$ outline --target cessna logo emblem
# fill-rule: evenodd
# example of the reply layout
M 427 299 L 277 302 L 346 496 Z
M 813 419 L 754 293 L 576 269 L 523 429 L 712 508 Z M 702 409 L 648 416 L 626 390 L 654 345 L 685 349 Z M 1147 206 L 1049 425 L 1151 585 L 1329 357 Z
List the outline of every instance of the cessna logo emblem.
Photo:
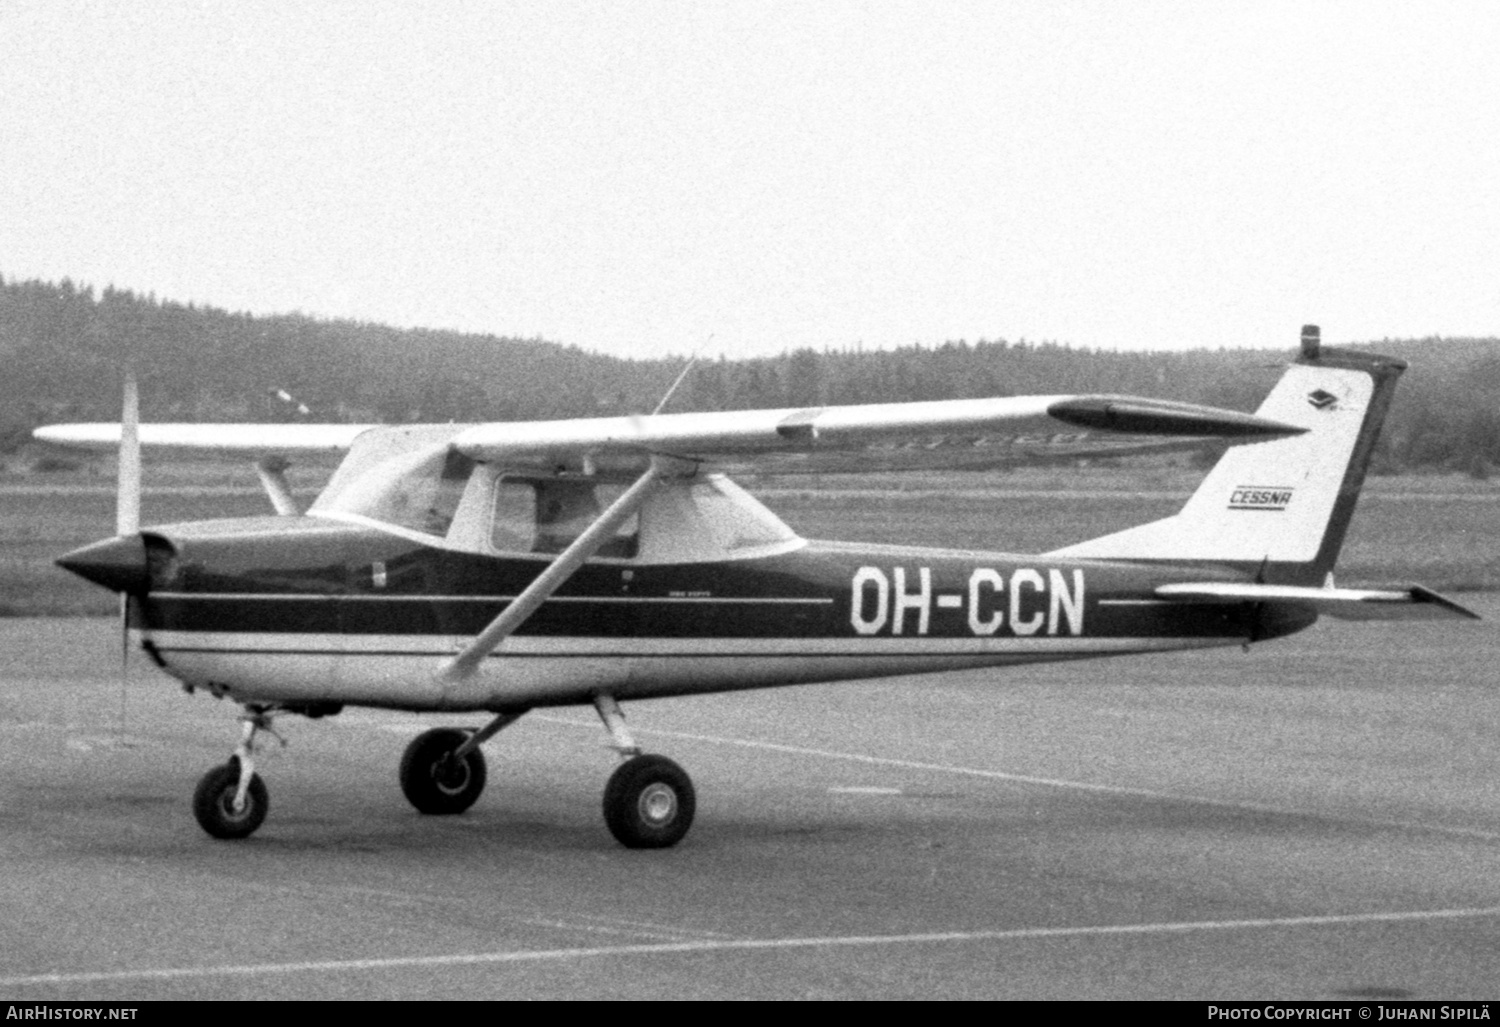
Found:
M 1231 494 L 1229 505 L 1230 510 L 1282 511 L 1286 509 L 1293 495 L 1293 489 L 1289 487 L 1265 486 L 1239 486 Z
M 1338 397 L 1324 389 L 1318 389 L 1309 394 L 1308 401 L 1315 409 L 1324 410 L 1333 408 L 1338 403 Z

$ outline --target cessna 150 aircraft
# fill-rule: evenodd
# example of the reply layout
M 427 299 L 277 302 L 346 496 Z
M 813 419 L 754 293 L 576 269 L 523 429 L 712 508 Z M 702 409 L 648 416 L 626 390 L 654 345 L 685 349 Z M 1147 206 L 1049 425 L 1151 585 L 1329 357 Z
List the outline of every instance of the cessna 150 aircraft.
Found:
M 198 823 L 215 838 L 245 838 L 263 822 L 269 799 L 254 762 L 256 737 L 279 712 L 331 716 L 347 705 L 493 715 L 483 728 L 435 728 L 415 738 L 400 763 L 400 785 L 423 814 L 460 814 L 478 799 L 487 773 L 480 745 L 534 707 L 593 704 L 623 760 L 604 790 L 604 820 L 626 847 L 670 847 L 690 829 L 697 799 L 688 775 L 668 758 L 642 754 L 619 708 L 621 700 L 1257 642 L 1304 630 L 1323 613 L 1352 618 L 1475 615 L 1426 589 L 1362 590 L 1334 587 L 1331 574 L 1403 362 L 1322 347 L 1310 325 L 1298 356 L 1254 415 L 1150 399 L 1072 395 L 474 425 L 139 425 L 129 384 L 122 424 L 41 427 L 38 438 L 66 445 L 121 449 L 118 535 L 61 557 L 60 566 L 123 595 L 130 636 L 172 677 L 245 707 L 243 734 L 231 760 L 205 774 L 193 800 Z M 1176 516 L 1043 554 L 1020 555 L 805 540 L 725 476 L 726 471 L 778 472 L 993 466 L 1032 457 L 1111 455 L 1208 439 L 1230 446 Z M 143 449 L 244 454 L 254 459 L 278 515 L 139 528 L 139 453 Z M 310 510 L 299 512 L 281 472 L 292 455 L 348 451 Z

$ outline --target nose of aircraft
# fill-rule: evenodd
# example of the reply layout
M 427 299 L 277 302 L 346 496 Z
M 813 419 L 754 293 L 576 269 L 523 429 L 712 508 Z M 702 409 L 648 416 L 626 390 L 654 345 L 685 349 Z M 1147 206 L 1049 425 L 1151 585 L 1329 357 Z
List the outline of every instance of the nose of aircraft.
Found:
M 108 539 L 77 549 L 57 559 L 57 565 L 87 580 L 117 592 L 139 595 L 145 594 L 150 588 L 150 572 L 145 541 L 138 533 Z

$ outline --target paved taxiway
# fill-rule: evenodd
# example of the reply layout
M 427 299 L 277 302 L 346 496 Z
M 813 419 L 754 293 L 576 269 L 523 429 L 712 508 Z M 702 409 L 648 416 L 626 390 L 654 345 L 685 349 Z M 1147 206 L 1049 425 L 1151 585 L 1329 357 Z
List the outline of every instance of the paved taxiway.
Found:
M 465 817 L 423 818 L 404 804 L 394 774 L 405 741 L 437 719 L 356 710 L 322 722 L 281 719 L 290 747 L 264 756 L 272 814 L 248 842 L 214 842 L 199 831 L 187 806 L 198 775 L 229 755 L 237 732 L 232 705 L 187 695 L 134 657 L 122 739 L 114 627 L 91 621 L 0 621 L 0 998 L 1101 997 L 1296 998 L 1500 998 L 1500 598 L 1465 597 L 1491 619 L 1483 623 L 1364 625 L 1333 622 L 1245 654 L 1232 650 L 644 703 L 626 709 L 645 746 L 683 762 L 699 786 L 699 819 L 684 844 L 668 852 L 625 852 L 606 833 L 597 806 L 613 759 L 591 710 L 540 711 L 488 742 L 490 790 Z

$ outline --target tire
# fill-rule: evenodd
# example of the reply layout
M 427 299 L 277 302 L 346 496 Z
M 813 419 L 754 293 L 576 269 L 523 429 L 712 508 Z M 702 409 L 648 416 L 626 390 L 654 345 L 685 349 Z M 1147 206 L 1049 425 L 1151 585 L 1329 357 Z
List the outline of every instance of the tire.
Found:
M 451 761 L 448 756 L 470 737 L 470 731 L 439 727 L 421 734 L 407 747 L 400 764 L 400 781 L 403 792 L 413 807 L 425 815 L 451 815 L 464 812 L 476 802 L 485 787 L 487 774 L 484 756 L 477 748 L 461 761 Z
M 211 836 L 220 839 L 241 839 L 249 836 L 263 823 L 268 811 L 268 791 L 258 774 L 253 774 L 247 791 L 244 808 L 236 813 L 233 806 L 239 783 L 239 764 L 236 758 L 228 763 L 212 769 L 203 776 L 196 789 L 193 801 L 194 814 L 200 826 Z
M 625 762 L 610 777 L 604 793 L 603 810 L 606 823 L 614 837 L 627 848 L 664 848 L 673 846 L 685 836 L 693 821 L 696 805 L 695 790 L 686 772 L 673 761 L 659 755 L 639 755 Z

